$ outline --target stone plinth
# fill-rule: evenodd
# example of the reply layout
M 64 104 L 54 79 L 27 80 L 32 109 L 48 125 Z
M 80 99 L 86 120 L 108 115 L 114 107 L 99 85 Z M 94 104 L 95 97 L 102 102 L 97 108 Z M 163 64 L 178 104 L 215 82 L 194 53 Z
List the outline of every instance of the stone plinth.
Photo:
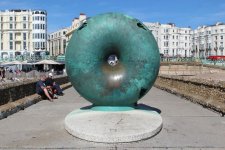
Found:
M 162 127 L 162 119 L 160 115 L 156 111 L 150 110 L 144 110 L 136 109 L 124 111 L 99 111 L 89 109 L 91 110 L 78 110 L 74 111 L 67 115 L 65 119 L 65 127 L 68 132 L 74 136 L 88 141 L 101 142 L 109 143 L 128 142 L 137 141 L 148 138 L 152 137 L 160 131 Z

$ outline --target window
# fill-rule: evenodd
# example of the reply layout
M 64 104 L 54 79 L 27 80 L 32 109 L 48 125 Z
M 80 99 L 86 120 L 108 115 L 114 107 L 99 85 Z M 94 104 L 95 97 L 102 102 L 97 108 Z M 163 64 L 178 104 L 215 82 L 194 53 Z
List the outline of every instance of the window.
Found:
M 13 17 L 10 17 L 10 21 L 13 21 Z
M 12 29 L 13 28 L 13 24 L 10 24 L 10 29 Z
M 174 35 L 172 37 L 174 40 Z
M 13 48 L 13 42 L 12 43 L 11 41 L 9 46 L 11 51 Z
M 43 47 L 45 50 L 46 45 L 45 47 L 45 42 L 43 42 Z
M 223 36 L 221 36 L 221 41 L 223 38 Z
M 216 41 L 217 40 L 217 36 L 215 36 Z
M 16 29 L 16 24 L 14 24 L 14 28 Z
M 23 24 L 23 29 L 26 29 L 26 24 Z
M 185 40 L 187 40 L 187 36 L 185 36 Z
M 223 29 L 220 29 L 221 32 L 223 32 Z
M 25 50 L 27 46 L 26 47 L 26 42 L 23 42 L 23 49 Z
M 16 21 L 17 20 L 15 16 L 14 20 Z
M 26 21 L 26 16 L 23 16 L 23 21 Z
M 168 50 L 164 50 L 164 54 L 168 55 Z
M 166 42 L 164 42 L 164 46 L 167 47 L 168 47 L 168 41 Z
M 215 33 L 217 33 L 217 30 L 215 30 Z
M 26 40 L 26 33 L 23 33 L 23 40 Z
M 10 35 L 10 40 L 13 40 L 13 33 L 10 33 L 9 37 Z

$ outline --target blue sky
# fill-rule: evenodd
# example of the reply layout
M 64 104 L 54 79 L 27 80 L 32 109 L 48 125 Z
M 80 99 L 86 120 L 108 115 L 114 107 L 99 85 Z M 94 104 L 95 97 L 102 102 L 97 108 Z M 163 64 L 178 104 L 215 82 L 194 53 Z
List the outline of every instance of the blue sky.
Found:
M 70 26 L 72 19 L 78 16 L 81 12 L 85 14 L 90 17 L 100 13 L 109 12 L 119 12 L 124 13 L 139 19 L 139 20 L 147 22 L 155 22 L 166 23 L 171 22 L 175 23 L 178 27 L 185 27 L 190 26 L 194 28 L 201 25 L 210 25 L 216 22 L 225 22 L 225 0 L 160 0 L 0 0 L 0 10 L 11 9 L 43 9 L 47 10 L 48 14 L 48 32 L 52 32 L 64 27 Z

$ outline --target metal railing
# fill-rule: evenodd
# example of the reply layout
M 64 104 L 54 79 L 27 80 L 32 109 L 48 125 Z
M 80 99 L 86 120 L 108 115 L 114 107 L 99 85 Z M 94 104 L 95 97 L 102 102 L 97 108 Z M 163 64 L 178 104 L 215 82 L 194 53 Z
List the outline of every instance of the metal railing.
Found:
M 53 60 L 57 59 L 53 56 L 47 55 L 43 56 L 31 56 L 27 57 L 21 56 L 17 56 L 14 58 L 0 58 L 0 62 L 4 62 L 17 61 L 27 61 L 25 60 L 30 61 L 34 61 L 49 60 Z
M 183 57 L 179 58 L 167 57 L 169 58 L 163 57 L 165 58 L 161 58 L 161 62 L 197 62 L 202 64 L 211 65 L 220 66 L 225 67 L 225 60 L 214 60 L 198 58 L 190 57 L 187 58 Z

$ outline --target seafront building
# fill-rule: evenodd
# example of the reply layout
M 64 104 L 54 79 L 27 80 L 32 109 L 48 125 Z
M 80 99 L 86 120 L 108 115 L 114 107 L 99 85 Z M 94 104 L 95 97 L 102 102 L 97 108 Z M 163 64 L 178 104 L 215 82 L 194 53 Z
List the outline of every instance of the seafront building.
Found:
M 178 27 L 173 23 L 163 24 L 157 23 L 159 22 L 153 23 L 145 22 L 144 24 L 151 30 L 158 44 L 159 49 L 161 54 L 162 55 L 166 57 L 192 57 L 192 53 L 191 38 L 192 35 L 191 34 L 192 29 L 188 27 L 186 28 L 182 28 Z
M 72 25 L 66 29 L 68 29 L 68 30 L 66 35 L 68 40 L 70 39 L 74 30 L 75 30 L 82 24 L 86 21 L 87 17 L 84 13 L 80 13 L 79 17 L 78 18 L 74 18 L 72 22 Z
M 192 31 L 192 46 L 194 57 L 200 58 L 204 58 L 212 55 L 216 55 L 225 56 L 224 46 L 225 42 L 225 24 L 223 23 L 217 22 L 216 24 L 208 26 L 201 26 L 196 29 Z
M 66 34 L 68 30 L 67 28 L 63 28 L 48 35 L 48 51 L 49 51 L 51 56 L 56 56 L 65 54 L 66 47 L 67 43 L 67 39 Z
M 199 26 L 197 29 L 193 30 L 189 27 L 185 28 L 176 27 L 174 23 L 163 24 L 157 23 L 159 22 L 153 23 L 145 22 L 144 24 L 151 30 L 158 44 L 159 49 L 161 54 L 165 57 L 189 57 L 202 58 L 206 58 L 213 55 L 225 56 L 224 46 L 225 40 L 225 24 L 219 22 L 213 25 L 205 26 Z
M 39 55 L 47 50 L 47 12 L 44 10 L 29 10 L 14 9 L 10 10 L 0 11 L 0 59 L 13 59 L 19 56 L 24 56 Z
M 48 51 L 49 51 L 51 56 L 56 56 L 63 55 L 65 54 L 65 50 L 69 40 L 71 37 L 74 30 L 75 30 L 82 24 L 86 21 L 87 17 L 84 13 L 80 13 L 79 17 L 72 20 L 72 22 L 71 26 L 64 28 L 49 34 L 48 37 Z
M 198 27 L 197 29 L 193 30 L 189 27 L 178 27 L 173 23 L 161 24 L 158 22 L 143 22 L 152 32 L 153 36 L 154 36 L 159 48 L 161 56 L 177 58 L 182 57 L 188 58 L 189 57 L 201 58 L 205 58 L 212 55 L 225 55 L 224 47 L 225 39 L 225 24 L 221 23 L 216 23 L 215 25 L 205 26 Z M 86 21 L 87 17 L 85 14 L 81 13 L 78 18 L 74 18 L 71 26 L 57 31 L 49 34 L 48 39 L 48 50 L 52 56 L 65 55 L 65 49 L 68 42 L 71 37 L 74 30 L 75 30 L 82 24 Z

